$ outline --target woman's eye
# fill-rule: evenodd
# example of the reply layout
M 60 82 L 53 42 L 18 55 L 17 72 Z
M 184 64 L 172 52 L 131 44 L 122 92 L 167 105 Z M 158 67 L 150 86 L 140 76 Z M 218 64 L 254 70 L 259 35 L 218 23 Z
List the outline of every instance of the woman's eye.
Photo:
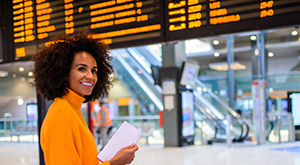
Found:
M 77 70 L 81 71 L 85 71 L 85 68 L 83 67 L 81 67 Z
M 97 74 L 98 71 L 96 70 L 92 70 L 92 73 Z

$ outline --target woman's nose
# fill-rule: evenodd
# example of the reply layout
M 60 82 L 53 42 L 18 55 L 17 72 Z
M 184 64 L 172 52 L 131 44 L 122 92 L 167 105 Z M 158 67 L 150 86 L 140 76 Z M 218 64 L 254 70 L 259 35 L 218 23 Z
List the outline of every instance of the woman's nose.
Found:
M 93 75 L 92 71 L 87 71 L 85 77 L 89 79 L 94 79 L 94 75 Z

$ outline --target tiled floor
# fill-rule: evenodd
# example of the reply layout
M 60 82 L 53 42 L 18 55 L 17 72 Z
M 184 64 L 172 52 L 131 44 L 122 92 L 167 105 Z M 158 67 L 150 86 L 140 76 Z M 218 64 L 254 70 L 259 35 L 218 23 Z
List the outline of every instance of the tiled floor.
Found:
M 288 142 L 279 144 L 269 143 L 264 145 L 256 146 L 252 144 L 233 144 L 230 148 L 225 145 L 227 144 L 201 145 L 197 145 L 181 147 L 165 147 L 160 144 L 154 144 L 146 145 L 143 143 L 138 144 L 140 148 L 136 153 L 136 157 L 132 165 L 151 165 L 155 164 L 160 165 L 230 165 L 300 165 L 300 142 L 286 143 Z M 24 141 L 20 142 L 0 141 L 0 165 L 39 165 L 38 143 L 29 141 L 25 142 Z M 295 149 L 288 149 L 292 147 Z

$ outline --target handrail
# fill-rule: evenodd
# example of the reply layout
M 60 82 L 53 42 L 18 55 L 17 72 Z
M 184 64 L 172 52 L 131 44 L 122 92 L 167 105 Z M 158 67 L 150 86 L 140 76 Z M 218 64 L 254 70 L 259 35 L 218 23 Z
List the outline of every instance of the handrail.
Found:
M 207 122 L 207 121 L 211 123 L 213 126 L 214 130 L 214 134 L 212 139 L 207 141 L 209 143 L 207 144 L 212 144 L 216 139 L 217 134 L 218 130 L 215 123 L 214 123 L 209 119 L 204 119 L 200 120 L 195 120 L 196 123 L 196 121 L 203 122 Z M 202 136 L 201 138 L 203 138 Z M 202 126 L 203 128 L 203 125 Z
M 213 92 L 209 91 L 206 91 L 216 100 L 230 112 L 233 116 L 237 118 L 241 116 L 237 113 L 226 104 L 217 97 Z M 196 80 L 197 85 L 199 85 L 203 88 L 207 88 L 204 84 L 197 79 Z
M 207 112 L 198 104 L 200 103 L 195 102 L 195 106 L 207 117 L 211 117 L 203 120 L 207 120 L 211 122 L 214 127 L 215 132 L 213 140 L 212 139 L 211 143 L 215 141 L 216 139 L 218 129 L 217 128 L 216 124 L 217 122 L 213 120 L 213 117 L 207 114 Z M 197 121 L 199 120 L 194 120 Z
M 246 128 L 246 133 L 245 134 L 242 138 L 241 140 L 244 141 L 247 137 L 250 131 L 249 125 L 248 125 L 244 123 L 245 124 L 247 129 Z
M 270 126 L 270 131 L 267 133 L 266 140 L 268 140 L 271 133 L 274 127 L 273 123 L 271 121 L 267 120 L 269 122 Z
M 163 110 L 163 105 L 161 100 L 149 89 L 137 74 L 137 73 L 133 71 L 131 67 L 125 62 L 123 58 L 122 58 L 117 55 L 113 56 L 118 59 L 118 60 L 126 69 L 130 74 L 136 81 L 140 86 L 141 88 L 145 90 L 145 94 L 146 92 L 158 108 L 159 110 Z
M 27 121 L 27 118 L 10 118 L 11 121 Z M 0 122 L 2 122 L 6 120 L 5 118 L 0 118 Z
M 222 122 L 223 126 L 221 127 L 224 127 L 227 123 L 227 121 L 223 119 L 225 119 L 225 118 L 222 113 L 219 112 L 216 108 L 211 105 L 212 106 L 207 107 L 211 112 L 206 111 L 208 110 L 201 109 L 203 108 L 198 106 L 199 103 L 195 103 L 195 105 L 205 116 L 209 116 L 211 120 L 215 120 L 215 122 L 219 124 L 220 123 L 216 121 L 218 121 Z M 237 120 L 237 124 L 238 124 L 241 130 L 240 134 L 233 133 L 236 135 L 233 140 L 233 142 L 239 142 L 243 141 L 246 137 L 243 137 L 243 132 L 246 131 L 246 136 L 247 136 L 249 131 L 249 127 L 245 127 L 248 129 L 244 130 L 243 127 L 243 121 L 235 117 L 233 119 Z M 209 105 L 209 102 L 208 102 L 203 98 L 201 96 L 195 95 L 197 99 L 199 99 L 202 104 L 205 104 L 206 107 L 208 103 Z M 195 94 L 197 93 L 196 91 Z M 215 97 L 217 97 L 216 95 Z
M 149 64 L 147 65 L 139 56 L 135 51 L 134 48 L 127 48 L 126 50 L 130 53 L 135 60 L 139 62 L 142 67 L 149 73 L 147 74 L 151 74 L 151 67 L 150 69 Z
M 240 115 L 231 108 L 226 104 L 217 96 L 211 91 L 207 90 L 209 91 L 207 91 L 210 96 L 211 96 L 219 103 L 233 116 L 239 121 L 245 124 L 247 129 L 246 131 L 246 135 L 248 135 L 250 128 L 252 128 L 252 126 L 251 122 L 250 122 L 244 117 Z M 197 79 L 196 80 L 196 84 L 202 87 L 203 88 L 207 88 L 202 82 Z M 242 137 L 242 139 L 244 139 L 247 137 Z M 240 123 L 240 125 L 244 125 L 242 124 Z
M 146 119 L 160 119 L 160 116 L 158 115 L 154 115 L 152 116 L 121 116 L 111 117 L 112 120 L 128 120 L 137 119 L 141 120 Z
M 3 123 L 4 121 L 4 137 L 6 138 L 7 133 L 6 124 L 6 119 L 9 118 L 10 120 L 9 119 L 10 123 L 10 128 L 9 126 L 10 130 L 10 137 L 12 137 L 12 125 L 13 127 L 12 123 L 12 119 L 11 121 L 12 117 L 12 114 L 10 113 L 5 113 L 4 116 L 3 120 L 4 118 Z M 12 141 L 12 138 L 11 139 Z
M 241 132 L 240 136 L 236 139 L 235 137 L 233 140 L 233 142 L 241 142 L 245 139 L 243 139 L 243 135 L 244 129 L 241 123 L 239 122 L 237 122 L 240 127 L 241 131 Z

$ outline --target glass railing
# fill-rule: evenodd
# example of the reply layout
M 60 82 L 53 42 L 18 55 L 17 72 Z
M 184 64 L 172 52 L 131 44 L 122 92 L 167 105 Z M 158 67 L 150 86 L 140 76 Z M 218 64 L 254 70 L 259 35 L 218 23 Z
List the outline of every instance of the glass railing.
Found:
M 114 127 L 112 133 L 113 134 L 121 124 L 125 121 L 129 122 L 131 124 L 142 132 L 142 135 L 138 143 L 151 144 L 163 144 L 164 142 L 164 134 L 163 129 L 159 124 L 160 115 L 154 115 L 152 116 L 117 116 L 112 118 Z
M 205 110 L 205 107 L 202 106 L 200 102 L 195 99 L 195 110 L 194 114 L 195 126 L 195 143 L 202 144 L 212 144 L 216 139 L 218 129 L 217 126 L 216 122 L 214 120 L 211 115 L 207 114 Z
M 296 140 L 294 138 L 294 136 L 295 132 L 293 123 L 292 119 L 293 118 L 288 116 L 292 114 L 290 114 L 286 112 L 279 113 L 273 112 L 271 112 L 267 114 L 267 117 L 269 118 L 266 119 L 270 126 L 266 129 L 270 132 L 268 132 L 267 140 L 271 142 L 276 143 L 287 142 Z
M 274 110 L 274 113 L 283 112 L 284 114 L 287 110 L 287 103 L 286 101 L 287 91 L 300 91 L 300 71 L 292 71 L 290 72 L 271 74 L 267 74 L 266 77 L 267 84 L 266 88 L 268 101 L 267 110 L 266 108 L 267 113 Z M 242 116 L 246 119 L 248 126 L 252 127 L 252 117 L 253 103 L 251 91 L 252 85 L 252 81 L 259 78 L 255 76 L 245 76 L 243 77 L 235 77 L 234 81 L 237 97 L 236 102 L 235 109 L 241 110 Z M 205 84 L 206 88 L 199 86 L 198 90 L 200 89 L 204 98 L 213 104 L 222 114 L 226 113 L 226 109 L 218 104 L 208 93 L 212 93 L 216 95 L 227 105 L 229 98 L 227 98 L 228 89 L 227 86 L 227 80 L 226 76 L 213 76 L 209 77 L 207 76 L 200 79 L 203 84 Z M 272 142 L 278 142 L 279 136 L 280 135 L 282 136 L 281 141 L 286 141 L 288 132 L 286 128 L 286 118 L 283 116 L 280 120 L 281 125 L 281 129 L 279 134 L 277 128 L 278 122 L 271 121 L 270 123 L 267 118 L 265 123 L 267 132 L 267 139 Z M 250 129 L 249 135 L 247 139 L 253 136 L 253 129 Z M 243 125 L 243 129 L 247 129 L 247 125 Z M 282 100 L 282 104 L 278 104 L 277 102 Z
M 212 92 L 211 88 L 207 88 L 203 83 L 198 80 L 197 80 L 194 94 L 196 98 L 196 101 L 202 104 L 203 110 L 201 112 L 211 120 L 214 122 L 218 132 L 217 135 L 217 139 L 226 139 L 226 128 L 227 124 L 226 115 L 230 115 L 231 117 L 231 133 L 233 141 L 242 141 L 246 139 L 246 138 L 249 134 L 250 128 L 252 127 L 250 122 L 249 121 L 238 114 L 224 102 L 214 93 Z
M 37 121 L 28 121 L 27 119 L 19 118 L 0 118 L 0 141 L 38 141 L 38 136 L 37 138 L 38 130 Z
M 294 71 L 286 73 L 268 74 L 267 77 L 267 83 L 268 89 L 272 88 L 273 91 L 278 90 L 295 90 L 300 89 L 300 71 Z
M 272 94 L 272 91 L 281 90 L 299 90 L 300 88 L 300 71 L 293 71 L 289 72 L 272 74 L 268 74 L 266 75 L 267 87 L 269 94 Z M 227 99 L 226 95 L 228 92 L 228 86 L 227 77 L 225 76 L 200 76 L 199 79 L 207 88 L 209 90 L 210 90 L 221 97 L 219 98 L 224 102 L 228 104 L 228 97 Z M 248 94 L 251 98 L 251 89 L 252 81 L 259 78 L 256 76 L 242 76 L 238 77 L 235 77 L 234 80 L 235 85 L 235 89 L 238 90 L 240 89 L 242 91 L 242 95 L 246 95 Z
M 150 78 L 153 82 L 153 78 L 148 74 L 144 73 L 142 68 L 138 62 L 131 56 L 129 52 L 124 49 L 113 50 L 114 59 L 112 61 L 112 65 L 114 66 L 115 72 L 118 77 L 122 83 L 126 86 L 129 91 L 135 98 L 140 106 L 141 107 L 152 104 L 155 106 L 155 111 L 151 112 L 153 114 L 157 114 L 157 110 L 158 111 L 163 109 L 162 101 L 161 100 L 161 91 L 157 90 L 153 83 L 149 81 Z
M 150 68 L 151 65 L 160 66 L 162 65 L 162 61 L 160 56 L 159 59 L 156 55 L 152 54 L 148 48 L 144 46 L 140 47 L 129 48 L 126 50 L 133 50 L 135 54 L 136 53 L 140 58 L 140 59 L 144 59 Z

